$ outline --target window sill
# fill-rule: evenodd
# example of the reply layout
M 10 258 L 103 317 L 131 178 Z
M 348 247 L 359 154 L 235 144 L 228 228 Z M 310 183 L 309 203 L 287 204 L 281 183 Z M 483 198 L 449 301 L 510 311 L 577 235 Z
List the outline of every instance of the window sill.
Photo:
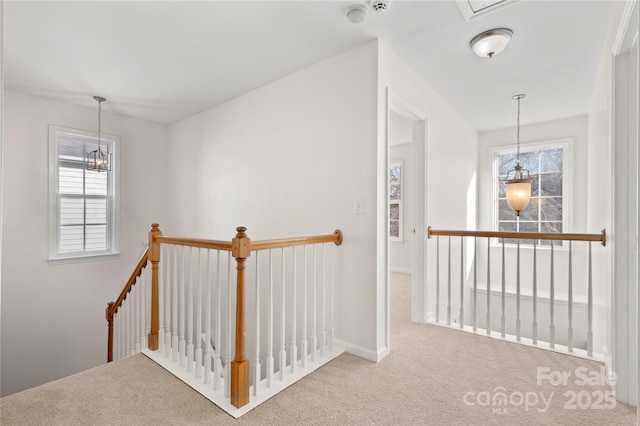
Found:
M 115 253 L 96 254 L 90 255 L 84 255 L 63 257 L 53 258 L 48 258 L 48 264 L 51 266 L 66 264 L 86 262 L 91 262 L 100 261 L 111 260 L 119 258 L 120 254 L 119 251 Z

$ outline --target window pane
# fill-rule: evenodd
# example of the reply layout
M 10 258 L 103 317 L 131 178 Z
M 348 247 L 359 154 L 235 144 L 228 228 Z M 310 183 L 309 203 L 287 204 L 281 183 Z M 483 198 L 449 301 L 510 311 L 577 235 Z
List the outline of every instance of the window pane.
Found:
M 61 226 L 72 225 L 80 225 L 84 223 L 84 199 L 80 198 L 61 198 L 60 201 L 59 221 Z
M 393 220 L 398 220 L 400 219 L 399 214 L 399 204 L 393 203 L 389 205 L 390 213 L 390 219 Z
M 504 178 L 510 169 L 511 171 L 514 167 L 516 162 L 516 157 L 515 153 L 511 154 L 507 154 L 499 155 L 498 157 L 499 165 L 498 163 L 499 170 L 499 174 L 504 180 Z
M 538 222 L 525 222 L 521 221 L 519 225 L 519 232 L 532 232 L 537 233 L 538 231 Z M 530 239 L 521 239 L 520 242 L 521 245 L 525 244 L 528 245 L 532 245 L 534 244 L 534 240 Z
M 501 200 L 499 200 L 499 206 L 498 218 L 500 221 L 505 220 L 516 220 L 516 214 L 509 206 L 505 198 Z
M 562 233 L 562 222 L 541 222 L 541 232 L 546 233 Z M 553 246 L 562 246 L 562 240 L 542 240 L 540 245 L 550 246 L 553 241 Z
M 60 166 L 59 171 L 59 193 L 64 194 L 83 194 L 83 172 L 82 168 L 65 166 Z
M 76 226 L 64 226 L 60 228 L 59 252 L 61 253 L 76 252 L 83 251 L 83 225 L 78 225 Z
M 552 173 L 546 174 L 541 175 L 540 185 L 543 196 L 562 196 L 562 175 L 561 171 L 556 173 Z
M 77 162 L 82 163 L 85 157 L 85 144 L 81 141 L 69 138 L 62 137 L 58 141 L 58 155 L 60 160 L 67 161 Z
M 108 172 L 100 172 L 91 170 L 87 170 L 86 174 L 85 193 L 89 195 L 107 195 L 108 176 Z
M 541 220 L 548 221 L 562 221 L 562 197 L 554 197 L 552 198 L 544 198 L 540 199 Z
M 551 150 L 546 150 L 541 152 L 541 172 L 562 171 L 563 167 L 562 149 L 553 149 Z
M 521 153 L 520 158 L 521 156 L 521 164 L 522 168 L 528 170 L 531 174 L 538 173 L 539 169 L 538 162 L 539 151 L 535 151 L 533 152 Z
M 107 230 L 106 225 L 88 225 L 86 228 L 86 251 L 103 251 L 107 249 Z
M 107 199 L 86 199 L 86 224 L 106 224 L 107 220 Z
M 525 209 L 520 212 L 520 217 L 521 221 L 537 221 L 539 218 L 539 199 L 535 198 L 531 198 L 529 205 Z
M 531 197 L 535 197 L 539 196 L 539 189 L 540 175 L 536 174 L 531 174 L 530 176 L 535 180 L 532 182 L 531 191 Z
M 398 166 L 391 166 L 389 169 L 390 185 L 389 194 L 390 200 L 401 200 L 401 168 Z

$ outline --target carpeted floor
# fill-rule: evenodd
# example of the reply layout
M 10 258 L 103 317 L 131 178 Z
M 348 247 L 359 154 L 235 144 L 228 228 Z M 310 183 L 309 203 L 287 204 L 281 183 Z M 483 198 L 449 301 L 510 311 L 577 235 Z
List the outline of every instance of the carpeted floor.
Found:
M 469 424 L 564 424 L 571 425 L 636 424 L 636 409 L 619 403 L 614 405 L 606 398 L 607 386 L 589 386 L 582 383 L 579 367 L 594 380 L 600 378 L 600 364 L 594 362 L 501 341 L 437 326 L 409 323 L 409 280 L 401 274 L 394 274 L 392 293 L 392 351 L 386 359 L 375 364 L 346 353 L 237 420 L 228 415 L 143 355 L 137 355 L 0 399 L 0 424 L 5 425 L 98 425 L 297 424 L 358 425 L 371 424 L 394 425 L 414 424 L 429 425 Z M 567 383 L 555 385 L 547 379 L 539 379 L 538 368 L 544 369 L 553 380 L 568 371 Z M 506 396 L 506 402 L 498 398 L 492 398 L 501 392 Z

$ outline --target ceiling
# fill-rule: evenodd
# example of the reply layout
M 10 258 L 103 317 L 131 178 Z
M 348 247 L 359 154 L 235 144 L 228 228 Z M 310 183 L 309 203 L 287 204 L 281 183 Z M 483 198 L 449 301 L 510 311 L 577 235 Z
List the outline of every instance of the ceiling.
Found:
M 392 0 L 387 12 L 374 12 L 365 1 L 105 1 L 3 1 L 4 74 L 6 89 L 95 108 L 94 94 L 106 97 L 105 111 L 164 124 L 174 123 L 377 37 L 387 44 L 479 131 L 514 126 L 516 106 L 511 96 L 518 93 L 528 94 L 522 103 L 522 124 L 586 114 L 589 108 L 613 1 L 545 1 L 521 0 L 467 21 L 455 1 L 412 1 Z M 504 52 L 490 59 L 476 57 L 468 43 L 480 31 L 505 26 L 513 30 L 513 39 Z M 358 2 L 370 10 L 364 22 L 354 25 L 345 18 L 345 9 Z

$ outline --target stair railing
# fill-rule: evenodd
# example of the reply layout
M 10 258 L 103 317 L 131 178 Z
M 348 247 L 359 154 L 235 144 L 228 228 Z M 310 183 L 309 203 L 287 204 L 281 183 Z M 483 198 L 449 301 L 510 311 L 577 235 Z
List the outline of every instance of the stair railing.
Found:
M 447 326 L 454 326 L 474 332 L 482 329 L 489 336 L 529 343 L 536 346 L 541 344 L 548 349 L 558 350 L 557 326 L 559 310 L 565 311 L 566 329 L 562 328 L 563 342 L 561 351 L 593 357 L 593 341 L 594 289 L 592 267 L 592 242 L 599 242 L 606 247 L 606 230 L 599 234 L 544 233 L 454 230 L 436 230 L 429 227 L 427 233 L 428 238 L 436 237 L 435 260 L 435 280 L 430 276 L 427 284 L 435 302 L 425 308 L 434 314 L 430 321 Z M 588 249 L 581 262 L 580 277 L 575 278 L 573 242 L 588 242 Z M 562 269 L 568 280 L 558 283 L 558 264 L 554 247 L 558 241 L 567 242 L 562 249 L 569 256 L 563 256 Z M 584 339 L 577 349 L 574 340 L 574 329 L 576 325 L 576 306 L 587 313 L 578 325 Z M 537 241 L 549 241 L 544 253 L 549 260 L 540 263 L 540 249 Z M 532 248 L 528 261 L 521 261 L 523 240 Z M 539 324 L 542 315 L 549 325 L 549 329 L 540 329 Z M 446 237 L 446 248 L 441 256 L 440 237 Z M 491 262 L 492 251 L 499 251 L 501 259 Z M 479 244 L 486 259 L 486 266 L 479 258 L 478 250 Z M 456 252 L 459 247 L 459 261 L 452 260 L 452 246 Z M 505 245 L 515 249 L 515 260 L 512 252 L 505 256 Z M 526 277 L 520 271 L 524 266 L 533 273 Z M 485 293 L 487 301 L 479 302 L 478 294 Z M 576 291 L 580 291 L 581 302 L 576 305 Z M 480 264 L 485 270 L 481 277 L 477 270 Z M 459 268 L 459 280 L 455 270 L 452 274 L 452 265 Z M 486 237 L 486 249 L 478 240 Z M 478 315 L 483 304 L 486 316 Z M 542 303 L 546 305 L 546 312 L 539 310 Z M 464 298 L 468 288 L 471 300 Z M 481 280 L 486 277 L 485 285 L 479 286 Z M 527 294 L 523 293 L 525 277 Z M 522 317 L 525 312 L 527 317 L 526 324 Z M 547 275 L 539 274 L 542 269 Z M 446 311 L 440 307 L 446 304 Z M 465 251 L 465 238 L 468 243 Z
M 293 326 L 284 323 L 284 311 L 288 303 L 285 297 L 285 275 L 290 276 L 291 272 L 285 272 L 285 247 L 293 247 L 293 280 L 296 281 L 295 246 L 304 245 L 304 270 L 307 264 L 306 246 L 329 243 L 342 244 L 342 234 L 339 230 L 327 235 L 251 242 L 244 227 L 238 227 L 236 236 L 230 241 L 222 241 L 163 236 L 158 224 L 153 224 L 149 236 L 149 246 L 117 301 L 108 304 L 107 317 L 109 330 L 108 361 L 114 360 L 114 321 L 130 292 L 137 311 L 119 322 L 115 329 L 122 332 L 121 340 L 126 348 L 118 353 L 125 356 L 146 349 L 135 339 L 142 329 L 147 329 L 147 349 L 163 356 L 182 367 L 193 377 L 200 377 L 204 384 L 213 382 L 212 390 L 220 390 L 220 383 L 224 382 L 224 394 L 237 409 L 249 403 L 251 371 L 247 357 L 245 272 L 247 260 L 253 252 L 269 250 L 270 294 L 268 340 L 272 346 L 274 307 L 273 303 L 274 277 L 271 259 L 273 250 L 280 249 L 282 259 L 281 280 L 281 346 L 279 367 L 281 381 L 285 367 L 294 371 L 298 362 L 304 366 L 307 358 L 306 326 L 307 316 L 316 324 L 315 276 L 313 280 L 313 313 L 296 313 L 295 284 L 293 288 Z M 253 393 L 257 396 L 261 383 L 260 360 L 260 266 L 256 253 L 255 270 L 250 271 L 255 277 L 254 303 L 257 312 L 253 314 L 256 330 L 251 330 L 255 340 L 255 354 L 253 377 Z M 327 341 L 324 321 L 321 326 L 321 353 L 332 346 L 333 332 L 330 318 L 329 331 L 331 338 Z M 150 289 L 145 289 L 146 279 L 138 280 L 148 262 L 151 262 Z M 267 387 L 271 386 L 273 371 L 273 358 L 270 351 L 267 360 Z M 296 331 L 298 327 L 303 335 L 301 359 L 297 360 Z M 286 366 L 285 333 L 292 333 L 290 340 L 292 350 L 289 354 L 290 366 Z M 231 256 L 236 260 L 235 286 L 232 285 Z M 296 326 L 295 318 L 304 315 L 304 328 Z M 324 319 L 325 286 L 322 286 L 322 318 Z M 316 332 L 314 327 L 310 348 L 316 348 Z M 142 282 L 140 296 L 135 291 L 135 283 Z M 307 290 L 305 274 L 304 298 L 306 304 Z M 230 347 L 235 349 L 233 361 L 230 356 Z M 316 263 L 314 247 L 313 268 L 315 273 Z M 315 350 L 310 350 L 310 356 L 315 360 Z M 321 262 L 324 266 L 327 257 L 323 255 Z

